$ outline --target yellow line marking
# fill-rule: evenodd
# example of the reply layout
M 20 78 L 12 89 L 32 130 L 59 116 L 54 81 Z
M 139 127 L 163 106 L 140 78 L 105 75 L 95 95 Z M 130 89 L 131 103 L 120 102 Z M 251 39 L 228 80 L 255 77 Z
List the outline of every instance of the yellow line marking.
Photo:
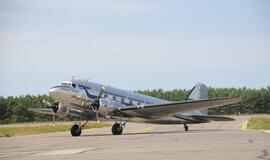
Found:
M 155 128 L 151 127 L 145 127 L 147 128 L 143 128 L 142 132 L 149 132 L 153 130 Z
M 248 123 L 249 123 L 247 119 L 243 124 L 242 127 L 242 129 L 247 129 Z

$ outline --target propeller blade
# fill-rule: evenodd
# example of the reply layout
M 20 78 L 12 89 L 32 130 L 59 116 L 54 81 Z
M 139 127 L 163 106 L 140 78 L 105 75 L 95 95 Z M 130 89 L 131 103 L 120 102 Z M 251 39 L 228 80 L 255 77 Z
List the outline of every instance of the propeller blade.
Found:
M 53 125 L 55 121 L 55 113 L 53 113 Z
M 97 109 L 98 111 L 100 104 L 100 102 L 99 101 L 102 95 L 105 90 L 105 87 L 103 86 L 97 96 L 93 103 L 91 104 L 92 108 L 92 109 L 95 113 Z
M 53 104 L 48 101 L 44 99 L 43 99 L 42 103 L 46 105 L 47 105 L 47 107 L 51 108 L 52 105 Z
M 97 96 L 96 100 L 99 100 L 100 99 L 102 95 L 105 90 L 105 87 L 103 86 L 100 91 L 98 95 Z
M 99 117 L 99 115 L 97 111 L 96 114 L 96 119 L 98 124 L 100 122 Z

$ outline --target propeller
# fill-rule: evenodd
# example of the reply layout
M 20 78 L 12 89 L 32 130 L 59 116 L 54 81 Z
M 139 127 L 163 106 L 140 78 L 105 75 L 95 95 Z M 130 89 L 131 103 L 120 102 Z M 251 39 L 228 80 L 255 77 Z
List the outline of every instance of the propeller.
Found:
M 44 99 L 42 102 L 44 104 L 49 108 L 52 109 L 52 115 L 53 113 L 52 117 L 52 121 L 54 125 L 55 119 L 55 115 L 58 109 L 59 102 L 56 102 L 52 103 Z
M 96 113 L 96 118 L 97 122 L 101 122 L 99 120 L 99 115 L 97 111 L 98 109 L 99 111 L 100 103 L 100 99 L 105 90 L 105 89 L 104 85 L 100 90 L 96 98 L 91 105 L 92 106 L 92 110 Z
M 50 108 L 49 106 L 53 105 L 50 103 L 52 102 L 46 101 L 48 100 L 43 99 L 42 103 L 46 105 Z
M 105 90 L 105 87 L 102 87 L 98 94 L 96 98 L 91 105 L 92 106 L 94 110 L 98 110 L 100 105 L 100 99 L 102 95 Z

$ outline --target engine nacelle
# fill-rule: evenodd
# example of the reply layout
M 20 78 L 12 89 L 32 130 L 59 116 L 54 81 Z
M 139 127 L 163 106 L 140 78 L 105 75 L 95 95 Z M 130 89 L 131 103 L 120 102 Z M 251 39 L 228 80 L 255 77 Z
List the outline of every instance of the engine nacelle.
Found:
M 122 106 L 125 106 L 119 102 L 112 100 L 110 100 L 106 98 L 101 98 L 99 103 L 100 105 L 98 110 L 96 111 L 101 114 L 107 115 L 114 110 Z
M 58 115 L 63 116 L 64 116 L 69 112 L 69 108 L 64 106 L 63 104 L 58 102 L 54 102 L 51 106 L 52 112 L 53 112 Z

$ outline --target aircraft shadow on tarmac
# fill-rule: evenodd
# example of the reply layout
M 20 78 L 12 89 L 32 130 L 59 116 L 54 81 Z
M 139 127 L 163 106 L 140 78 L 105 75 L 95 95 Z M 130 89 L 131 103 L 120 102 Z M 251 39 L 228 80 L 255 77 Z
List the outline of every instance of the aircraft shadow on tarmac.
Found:
M 173 134 L 177 133 L 179 134 L 188 133 L 186 134 L 191 133 L 207 132 L 212 131 L 216 132 L 219 131 L 229 131 L 227 130 L 222 130 L 218 129 L 220 130 L 194 130 L 186 132 L 184 131 L 172 131 L 156 132 L 140 132 L 128 133 L 124 133 L 121 135 L 119 136 L 123 136 L 138 135 L 156 135 L 169 134 Z M 81 137 L 86 136 L 92 137 L 107 136 L 116 136 L 114 135 L 113 135 L 110 133 L 106 134 L 93 134 L 85 135 L 81 135 Z

